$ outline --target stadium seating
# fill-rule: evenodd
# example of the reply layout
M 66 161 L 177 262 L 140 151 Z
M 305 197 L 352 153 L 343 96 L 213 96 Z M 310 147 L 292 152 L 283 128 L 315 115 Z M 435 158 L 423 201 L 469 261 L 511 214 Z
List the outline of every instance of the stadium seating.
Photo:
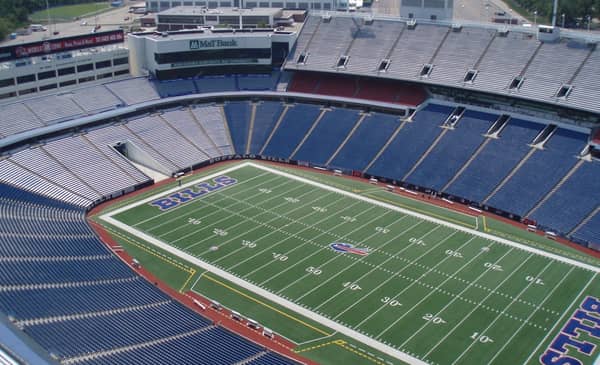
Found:
M 87 225 L 83 211 L 73 206 L 20 190 L 0 183 L 0 312 L 10 316 L 11 321 L 59 362 L 68 361 L 85 364 L 111 364 L 118 363 L 139 364 L 160 363 L 168 360 L 174 363 L 231 364 L 235 363 L 270 364 L 295 364 L 294 361 L 273 353 L 218 326 L 212 325 L 209 320 L 192 312 L 138 276 L 118 259 L 110 254 Z
M 177 110 L 170 110 L 163 113 L 162 118 L 179 133 L 184 136 L 201 151 L 205 155 L 210 158 L 221 156 L 221 153 L 214 143 L 203 128 L 189 108 L 184 108 Z M 198 158 L 202 156 L 202 154 L 198 154 Z M 200 162 L 201 158 L 196 162 Z
M 251 136 L 250 147 L 250 153 L 255 154 L 259 154 L 271 132 L 274 128 L 284 109 L 283 104 L 279 102 L 267 101 L 263 101 L 258 104 L 256 108 L 256 114 Z
M 291 158 L 302 161 L 309 161 L 315 164 L 324 165 L 344 140 L 356 124 L 360 116 L 357 110 L 339 109 L 334 108 L 324 114 L 312 132 Z
M 154 84 L 158 93 L 162 98 L 167 97 L 185 95 L 198 93 L 198 90 L 194 81 L 190 79 L 176 79 L 178 80 L 159 81 L 155 81 Z
M 135 78 L 104 84 L 108 89 L 127 104 L 130 105 L 152 100 L 156 100 L 160 97 L 153 85 L 145 78 Z
M 340 151 L 330 164 L 331 166 L 359 171 L 363 171 L 391 136 L 400 124 L 398 116 L 377 113 L 373 113 L 366 117 L 343 148 Z
M 350 72 L 359 73 L 370 73 L 378 69 L 380 61 L 387 57 L 389 52 L 400 34 L 405 30 L 405 24 L 398 22 L 389 22 L 376 20 L 370 24 L 363 24 L 355 35 L 353 43 L 348 55 L 349 59 L 346 67 Z
M 392 81 L 369 78 L 360 78 L 343 75 L 320 74 L 308 72 L 298 72 L 294 76 L 290 85 L 288 91 L 325 95 L 359 98 L 369 100 L 401 104 L 411 106 L 417 106 L 423 103 L 427 98 L 427 93 L 421 86 L 415 85 L 410 85 L 396 81 Z
M 274 131 L 272 137 L 268 143 L 264 148 L 263 155 L 273 157 L 288 158 L 310 129 L 321 111 L 319 107 L 315 105 L 302 104 L 298 104 L 290 107 L 278 128 Z
M 219 107 L 211 105 L 199 105 L 191 109 L 191 110 L 195 118 L 202 127 L 205 132 L 213 142 L 213 144 L 221 151 L 220 155 L 231 155 L 235 153 L 228 132 L 222 111 Z
M 577 161 L 576 157 L 584 148 L 588 137 L 581 133 L 559 128 L 545 145 L 544 149 L 534 153 L 501 189 L 488 200 L 488 205 L 508 211 L 522 216 L 550 191 L 565 175 Z
M 243 101 L 235 101 L 233 102 L 229 102 L 225 104 L 224 109 L 234 147 L 235 153 L 245 153 L 247 140 L 250 126 L 251 113 L 252 107 L 249 102 Z
M 598 183 L 600 180 L 600 167 L 598 162 L 582 162 L 581 166 L 554 192 L 550 195 L 549 199 L 538 209 L 530 216 L 540 224 L 558 231 L 559 233 L 568 234 L 580 222 L 593 211 L 596 207 L 600 205 L 600 194 L 598 194 Z
M 467 161 L 484 140 L 483 134 L 485 134 L 496 120 L 498 116 L 486 113 L 470 111 L 466 111 L 453 129 L 447 131 L 445 135 L 427 156 L 413 173 L 407 177 L 406 181 L 422 186 L 426 186 L 434 189 L 440 191 Z
M 530 149 L 528 144 L 533 142 L 534 138 L 542 131 L 543 125 L 514 118 L 509 121 L 497 138 L 492 138 L 485 147 L 468 166 L 466 170 L 447 188 L 445 192 L 476 202 L 482 202 L 502 180 L 525 156 Z
M 453 110 L 453 107 L 430 104 L 416 113 L 412 122 L 405 122 L 402 128 L 391 143 L 375 162 L 367 172 L 370 174 L 378 176 L 384 176 L 392 179 L 403 180 L 405 176 L 439 135 L 442 131 L 441 126 Z
M 573 233 L 573 237 L 582 241 L 594 243 L 596 248 L 600 243 L 600 210 L 597 210 L 595 214 L 591 218 L 591 219 L 581 226 L 578 230 Z

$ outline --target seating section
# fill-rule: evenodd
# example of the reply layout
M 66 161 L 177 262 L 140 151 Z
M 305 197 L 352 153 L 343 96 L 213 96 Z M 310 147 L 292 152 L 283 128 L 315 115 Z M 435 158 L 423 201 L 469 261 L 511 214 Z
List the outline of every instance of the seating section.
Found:
M 0 135 L 7 136 L 24 131 L 34 129 L 46 125 L 29 109 L 28 109 L 25 103 L 15 103 L 13 104 L 8 104 L 0 107 L 1 122 L 0 125 Z
M 88 87 L 83 90 L 79 90 L 66 94 L 68 96 L 73 100 L 73 102 L 83 109 L 86 113 L 95 113 L 116 108 L 117 107 L 123 105 L 123 102 L 114 94 L 110 92 L 107 88 L 102 85 Z
M 367 77 L 373 77 L 470 89 L 500 94 L 513 98 L 522 98 L 600 112 L 600 81 L 596 76 L 600 61 L 600 53 L 595 45 L 582 35 L 567 35 L 556 42 L 539 42 L 534 29 L 511 29 L 506 32 L 501 25 L 490 26 L 436 24 L 419 22 L 414 26 L 408 25 L 406 20 L 374 15 L 372 24 L 366 24 L 360 19 L 339 14 L 331 17 L 328 21 L 321 19 L 322 15 L 309 16 L 293 50 L 284 67 L 288 71 L 343 73 Z M 574 87 L 566 97 L 556 97 L 562 84 L 570 84 Z M 515 77 L 523 77 L 524 81 L 520 88 L 509 87 Z M 343 54 L 349 56 L 345 66 L 338 66 L 338 61 Z M 470 68 L 476 71 L 474 78 L 465 81 L 465 76 Z M 306 56 L 304 62 L 298 62 L 301 54 Z M 388 60 L 387 67 L 381 64 L 384 59 Z M 431 65 L 428 72 L 423 65 Z
M 544 126 L 540 124 L 514 118 L 509 121 L 497 138 L 491 139 L 485 147 L 462 174 L 447 188 L 445 192 L 476 202 L 482 202 L 501 182 L 524 157 L 531 148 L 528 146 L 541 131 Z
M 64 95 L 54 95 L 47 97 L 32 99 L 27 102 L 27 106 L 32 112 L 36 114 L 41 121 L 45 124 L 51 124 L 66 118 L 71 118 L 83 115 L 85 111 L 80 107 L 70 98 Z
M 576 156 L 584 149 L 588 137 L 584 134 L 564 129 L 558 129 L 546 144 L 543 150 L 535 152 L 504 186 L 488 201 L 488 205 L 508 211 L 522 216 L 547 194 L 573 166 L 577 161 Z
M 564 184 L 552 194 L 548 200 L 538 209 L 534 213 L 531 217 L 536 220 L 539 224 L 546 226 L 565 234 L 569 233 L 573 228 L 593 211 L 596 207 L 600 205 L 600 194 L 598 194 L 598 183 L 600 180 L 600 167 L 598 162 L 584 162 Z M 560 211 L 560 215 L 555 213 Z
M 372 113 L 363 120 L 352 136 L 331 163 L 334 167 L 350 169 L 357 171 L 363 171 L 385 144 L 400 124 L 399 118 L 396 116 L 377 113 Z
M 405 176 L 429 147 L 442 131 L 441 125 L 447 119 L 454 108 L 440 105 L 431 104 L 416 113 L 412 122 L 405 123 L 400 131 L 387 148 L 367 172 L 372 175 L 383 176 L 398 180 L 403 180 Z
M 394 103 L 412 106 L 417 106 L 423 103 L 428 97 L 427 93 L 423 87 L 412 84 L 412 85 L 399 82 L 374 78 L 360 78 L 343 75 L 320 74 L 309 72 L 296 72 L 287 91 L 325 95 L 357 98 L 383 102 Z
M 232 333 L 189 310 L 140 277 L 107 250 L 87 225 L 83 210 L 76 207 L 17 189 L 9 185 L 0 184 L 0 312 L 11 317 L 12 322 L 60 363 L 103 364 L 125 363 L 130 364 L 176 363 L 227 364 L 240 363 L 267 364 L 297 364 L 293 361 L 273 353 Z
M 274 128 L 281 115 L 284 110 L 284 106 L 280 102 L 268 101 L 261 101 L 256 108 L 256 114 L 250 142 L 250 153 L 255 154 L 259 154 L 271 132 Z
M 356 124 L 360 117 L 359 112 L 355 110 L 343 109 L 333 109 L 326 112 L 312 132 L 292 158 L 301 161 L 309 161 L 315 164 L 324 165 L 345 139 Z
M 235 76 L 229 75 L 225 76 L 207 76 L 199 79 L 195 79 L 194 82 L 199 93 L 221 92 L 224 91 L 237 91 L 237 82 Z
M 590 220 L 575 232 L 574 232 L 573 236 L 577 239 L 592 243 L 598 248 L 600 245 L 600 210 L 594 215 L 592 216 Z
M 454 129 L 448 130 L 445 135 L 435 147 L 412 174 L 407 177 L 406 181 L 417 185 L 430 187 L 438 191 L 442 189 L 467 161 L 484 141 L 483 133 L 484 135 L 499 116 L 496 115 L 473 111 L 466 111 L 463 116 L 456 125 Z
M 228 131 L 227 125 L 220 107 L 212 105 L 199 105 L 191 109 L 191 110 L 195 117 L 206 133 L 220 151 L 220 155 L 231 155 L 235 153 Z
M 236 101 L 232 102 L 225 103 L 224 109 L 234 147 L 235 152 L 239 154 L 245 153 L 250 125 L 252 107 L 250 103 L 245 101 Z
M 156 90 L 153 86 L 152 83 L 145 78 L 135 78 L 104 84 L 108 89 L 127 104 L 130 105 L 153 100 L 159 99 L 160 97 Z
M 189 79 L 184 79 L 181 80 L 155 81 L 154 84 L 158 93 L 162 97 L 168 97 L 184 95 L 199 93 L 193 80 Z
M 272 138 L 266 146 L 262 154 L 266 156 L 282 158 L 289 158 L 296 147 L 304 137 L 316 120 L 321 111 L 319 106 L 306 104 L 299 104 L 291 106 L 278 127 L 273 133 Z

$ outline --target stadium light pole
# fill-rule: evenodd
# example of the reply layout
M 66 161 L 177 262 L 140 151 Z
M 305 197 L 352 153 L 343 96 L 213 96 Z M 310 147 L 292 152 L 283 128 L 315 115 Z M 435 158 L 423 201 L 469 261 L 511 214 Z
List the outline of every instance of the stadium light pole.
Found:
M 558 0 L 554 0 L 553 10 L 552 17 L 552 24 L 551 24 L 553 27 L 556 26 L 557 16 L 558 4 Z

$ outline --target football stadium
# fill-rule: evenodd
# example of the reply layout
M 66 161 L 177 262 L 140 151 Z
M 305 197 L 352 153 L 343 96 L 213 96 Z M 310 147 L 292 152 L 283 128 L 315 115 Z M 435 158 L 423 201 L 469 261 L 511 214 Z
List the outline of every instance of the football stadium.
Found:
M 321 0 L 302 2 L 148 2 L 142 5 L 112 3 L 113 8 L 59 25 L 36 26 L 0 44 L 0 364 L 16 364 L 399 365 L 541 365 L 600 365 L 600 50 L 600 33 L 590 30 L 568 29 L 555 9 L 550 24 L 529 23 L 510 12 L 511 18 L 471 19 L 453 17 L 460 5 L 448 0 L 403 0 L 372 3 Z M 490 6 L 473 0 L 471 5 L 480 18 Z

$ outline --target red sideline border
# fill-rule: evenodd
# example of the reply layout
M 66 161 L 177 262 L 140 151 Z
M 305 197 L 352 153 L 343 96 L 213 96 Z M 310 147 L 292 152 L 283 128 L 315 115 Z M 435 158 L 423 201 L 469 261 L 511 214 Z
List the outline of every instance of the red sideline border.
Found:
M 92 228 L 96 231 L 101 240 L 120 258 L 137 273 L 167 294 L 193 310 L 212 320 L 216 324 L 220 325 L 240 335 L 269 349 L 307 365 L 318 365 L 317 363 L 299 356 L 294 351 L 294 344 L 278 335 L 272 340 L 267 338 L 257 331 L 251 329 L 242 322 L 231 319 L 229 312 L 224 309 L 219 311 L 210 308 L 210 301 L 196 293 L 190 292 L 183 294 L 176 291 L 165 284 L 143 267 L 136 269 L 131 265 L 133 258 L 123 250 L 119 250 L 120 246 L 102 226 L 93 221 L 90 217 L 97 214 L 107 207 L 123 200 L 139 195 L 175 181 L 175 178 L 170 178 L 160 182 L 111 200 L 99 204 L 87 213 L 87 219 Z M 476 217 L 481 215 L 498 220 L 527 231 L 527 225 L 484 211 L 480 213 L 472 211 L 466 206 L 460 203 L 449 203 L 439 198 L 423 194 L 414 195 L 396 188 L 395 193 L 408 198 Z M 582 246 L 561 237 L 556 237 L 556 241 L 573 248 L 587 255 L 600 258 L 600 252 Z M 319 173 L 330 176 L 330 171 L 264 160 L 256 160 L 263 163 Z M 194 171 L 190 176 L 204 172 L 218 166 L 241 162 L 241 160 L 224 160 Z M 340 177 L 362 182 L 369 182 L 365 178 L 344 175 Z M 207 310 L 202 310 L 195 304 L 194 299 L 206 305 Z M 534 233 L 544 238 L 544 233 L 539 231 Z

